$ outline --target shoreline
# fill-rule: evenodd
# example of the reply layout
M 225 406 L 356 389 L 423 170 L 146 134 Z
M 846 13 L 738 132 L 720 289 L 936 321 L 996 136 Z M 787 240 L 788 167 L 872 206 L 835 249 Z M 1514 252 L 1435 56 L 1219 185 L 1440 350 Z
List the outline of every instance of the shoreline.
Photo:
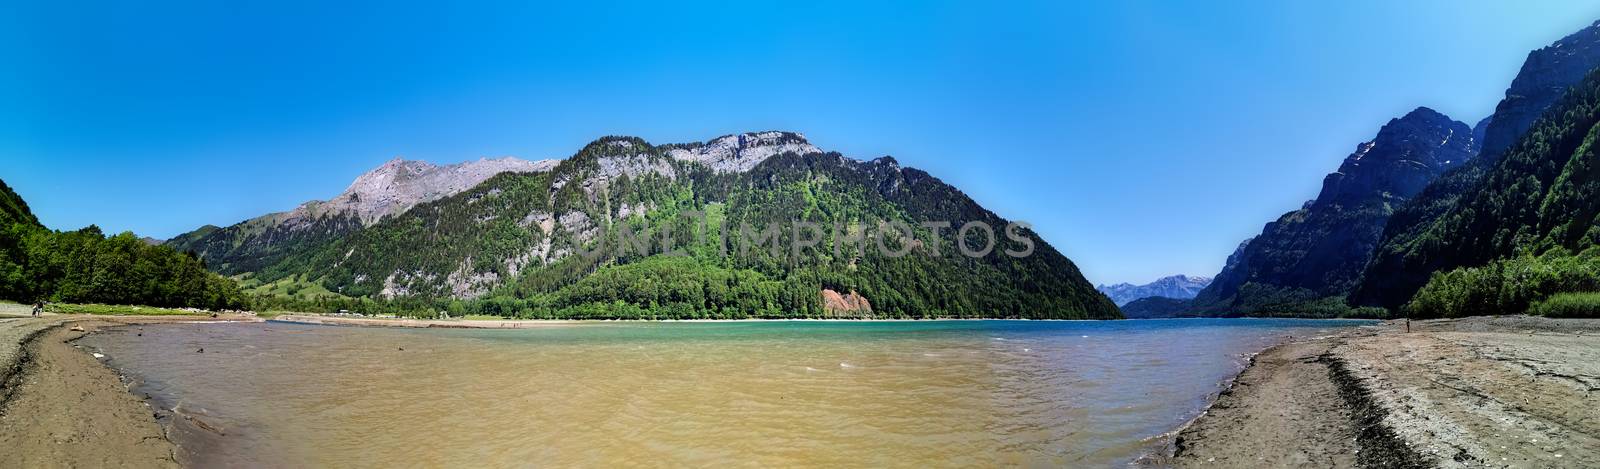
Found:
M 629 323 L 761 323 L 784 322 L 871 323 L 982 321 L 1073 322 L 1195 320 L 1221 319 L 1236 320 L 1283 320 L 1377 322 L 1370 319 L 1329 318 L 1281 318 L 1259 317 L 1225 318 L 1160 318 L 1111 320 L 1097 319 L 1034 319 L 1012 318 L 939 318 L 917 319 L 853 319 L 835 318 L 735 319 L 426 319 L 323 315 L 307 313 L 287 313 L 263 319 L 269 322 L 338 326 L 408 328 L 487 329 L 524 329 Z
M 1179 467 L 1213 466 L 1412 467 L 1593 467 L 1600 463 L 1600 399 L 1592 392 L 1600 389 L 1600 320 L 1505 316 L 1413 321 L 1410 334 L 1399 320 L 1328 336 L 1276 345 L 1261 352 L 1199 416 L 1176 431 L 1170 455 L 1161 462 Z
M 0 467 L 180 467 L 179 452 L 157 410 L 129 389 L 120 373 L 75 343 L 79 338 L 106 327 L 187 322 L 251 321 L 249 317 L 151 316 L 52 315 L 39 318 L 0 316 L 0 408 L 0 448 Z

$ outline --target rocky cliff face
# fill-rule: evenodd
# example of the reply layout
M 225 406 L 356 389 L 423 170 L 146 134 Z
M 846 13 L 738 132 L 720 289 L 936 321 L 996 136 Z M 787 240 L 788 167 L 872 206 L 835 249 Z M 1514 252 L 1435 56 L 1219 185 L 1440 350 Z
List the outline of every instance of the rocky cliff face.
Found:
M 1335 172 L 1326 177 L 1318 198 L 1266 225 L 1262 234 L 1249 241 L 1229 260 L 1229 266 L 1194 300 L 1197 307 L 1227 310 L 1253 309 L 1285 302 L 1314 300 L 1322 297 L 1342 295 L 1354 284 L 1379 239 L 1393 207 L 1405 202 L 1442 173 L 1462 164 L 1479 152 L 1470 127 L 1427 108 L 1419 108 L 1384 125 L 1373 140 L 1359 144 Z
M 502 172 L 538 172 L 547 171 L 555 166 L 556 160 L 529 161 L 515 158 L 484 159 L 442 166 L 423 161 L 404 160 L 398 157 L 358 177 L 343 193 L 325 202 L 319 201 L 308 202 L 289 214 L 293 217 L 317 216 L 332 213 L 352 213 L 365 225 L 370 225 L 387 216 L 403 212 L 416 205 L 465 191 Z
M 1140 299 L 1152 297 L 1161 297 L 1179 299 L 1190 299 L 1211 283 L 1212 279 L 1208 277 L 1180 275 L 1175 275 L 1162 278 L 1150 283 L 1142 285 L 1135 285 L 1128 283 L 1098 286 L 1096 289 L 1110 298 L 1119 306 L 1123 306 Z
M 800 134 L 791 132 L 767 131 L 724 136 L 702 143 L 677 145 L 668 150 L 668 155 L 676 160 L 697 162 L 705 165 L 717 172 L 746 172 L 770 157 L 786 153 L 805 154 L 822 152 L 812 145 Z
M 224 228 L 209 226 L 175 237 L 165 243 L 181 251 L 194 251 L 214 269 L 227 274 L 253 271 L 273 263 L 289 250 L 326 241 L 376 223 L 384 218 L 402 213 L 417 205 L 459 193 L 476 186 L 494 175 L 505 172 L 545 172 L 555 166 L 556 160 L 531 161 L 508 157 L 473 161 L 441 166 L 422 161 L 412 161 L 396 158 L 358 177 L 344 192 L 327 201 L 309 201 L 290 211 L 268 214 Z
M 1600 66 L 1600 20 L 1593 24 L 1546 47 L 1530 52 L 1518 74 L 1506 92 L 1505 97 L 1498 105 L 1486 129 L 1483 141 L 1483 153 L 1492 159 L 1496 158 L 1526 132 L 1545 111 L 1565 94 L 1568 88 L 1582 80 L 1589 71 Z
M 872 317 L 872 307 L 870 302 L 864 297 L 853 291 L 843 294 L 830 289 L 822 289 L 821 294 L 823 306 L 830 316 L 868 318 Z

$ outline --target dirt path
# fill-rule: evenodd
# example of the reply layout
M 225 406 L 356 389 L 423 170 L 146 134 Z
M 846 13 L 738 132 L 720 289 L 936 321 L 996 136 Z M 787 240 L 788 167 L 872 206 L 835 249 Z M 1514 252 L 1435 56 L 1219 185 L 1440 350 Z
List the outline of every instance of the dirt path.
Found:
M 56 326 L 24 344 L 21 353 L 23 373 L 11 382 L 18 383 L 0 410 L 0 460 L 0 467 L 35 468 L 64 467 L 178 467 L 173 457 L 175 446 L 167 440 L 145 404 L 124 389 L 116 374 L 89 354 L 75 348 L 70 342 L 85 333 Z

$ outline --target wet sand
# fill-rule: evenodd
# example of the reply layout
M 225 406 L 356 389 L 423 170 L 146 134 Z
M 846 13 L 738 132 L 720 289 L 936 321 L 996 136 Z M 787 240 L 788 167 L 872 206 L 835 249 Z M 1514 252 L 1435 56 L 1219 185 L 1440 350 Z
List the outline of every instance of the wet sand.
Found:
M 210 320 L 204 317 L 96 317 L 51 315 L 41 318 L 6 316 L 0 316 L 0 449 L 0 467 L 177 467 L 173 445 L 145 402 L 129 392 L 116 373 L 72 342 L 100 327 L 138 323 Z
M 1174 461 L 1176 466 L 1370 467 L 1600 467 L 1600 351 L 1600 320 L 1555 320 L 1533 317 L 1499 317 L 1412 322 L 1412 333 L 1405 333 L 1403 321 L 1276 347 L 1263 352 L 1205 414 L 1179 433 Z

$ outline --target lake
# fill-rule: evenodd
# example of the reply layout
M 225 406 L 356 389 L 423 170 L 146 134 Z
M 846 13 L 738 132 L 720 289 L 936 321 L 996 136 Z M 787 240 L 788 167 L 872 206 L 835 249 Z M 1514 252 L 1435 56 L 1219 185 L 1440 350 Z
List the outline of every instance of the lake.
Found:
M 642 322 L 594 323 L 521 330 L 395 329 L 261 323 L 145 325 L 107 330 L 79 341 L 129 377 L 134 391 L 165 410 L 185 463 L 206 466 L 344 467 L 443 466 L 765 466 L 1120 466 L 1165 446 L 1169 432 L 1194 417 L 1254 353 L 1292 336 L 1312 336 L 1370 322 L 1248 319 L 1191 319 L 1130 321 Z

